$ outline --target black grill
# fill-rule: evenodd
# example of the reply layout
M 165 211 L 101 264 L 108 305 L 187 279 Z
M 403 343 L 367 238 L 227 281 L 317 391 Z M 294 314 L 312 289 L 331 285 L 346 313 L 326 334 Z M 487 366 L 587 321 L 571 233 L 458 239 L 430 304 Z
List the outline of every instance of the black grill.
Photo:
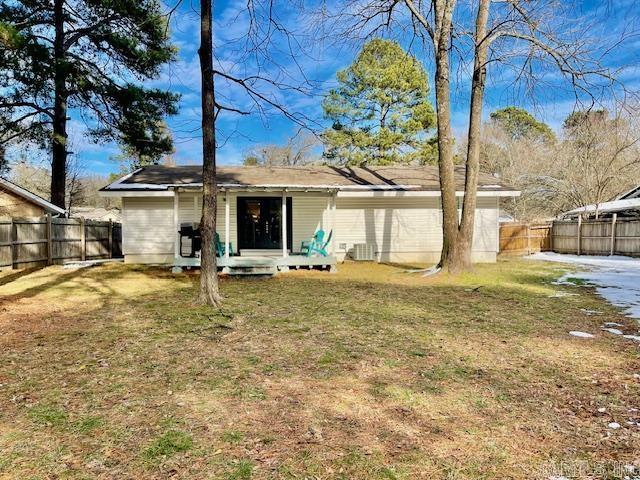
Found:
M 196 252 L 201 250 L 201 239 L 200 230 L 192 224 L 182 224 L 179 233 L 180 237 L 179 248 L 180 256 L 195 257 Z M 191 240 L 191 247 L 189 255 L 183 255 L 183 239 L 187 238 Z

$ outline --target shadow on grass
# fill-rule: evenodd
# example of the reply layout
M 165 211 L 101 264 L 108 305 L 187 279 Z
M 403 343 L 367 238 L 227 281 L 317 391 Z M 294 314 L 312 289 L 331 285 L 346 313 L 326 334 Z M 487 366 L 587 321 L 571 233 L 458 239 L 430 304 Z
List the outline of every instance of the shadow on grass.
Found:
M 32 267 L 34 268 L 29 268 L 7 274 L 1 277 L 0 278 L 0 286 L 3 286 L 30 274 L 41 269 L 38 267 Z

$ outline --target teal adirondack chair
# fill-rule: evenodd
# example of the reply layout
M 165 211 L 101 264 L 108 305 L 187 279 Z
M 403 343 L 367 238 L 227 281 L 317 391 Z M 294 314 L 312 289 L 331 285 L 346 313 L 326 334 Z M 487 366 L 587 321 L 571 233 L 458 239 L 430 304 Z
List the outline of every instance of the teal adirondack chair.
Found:
M 329 255 L 326 249 L 330 242 L 332 237 L 332 231 L 330 231 L 325 241 L 325 234 L 324 230 L 320 229 L 314 235 L 311 241 L 302 241 L 301 246 L 301 254 L 310 257 L 315 253 L 319 255 L 325 257 Z
M 216 231 L 215 236 L 215 247 L 216 255 L 217 257 L 221 257 L 225 255 L 225 243 L 221 242 L 219 234 Z M 230 241 L 229 244 L 229 255 L 232 256 L 234 255 L 233 245 Z

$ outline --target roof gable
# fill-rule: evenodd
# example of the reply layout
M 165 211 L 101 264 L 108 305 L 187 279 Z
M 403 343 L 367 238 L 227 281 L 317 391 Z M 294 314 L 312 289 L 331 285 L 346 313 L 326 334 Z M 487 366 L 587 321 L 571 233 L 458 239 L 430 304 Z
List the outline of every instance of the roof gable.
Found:
M 39 206 L 43 208 L 50 213 L 65 215 L 66 210 L 55 205 L 32 192 L 12 182 L 0 177 L 0 186 L 14 194 L 23 198 L 31 203 Z

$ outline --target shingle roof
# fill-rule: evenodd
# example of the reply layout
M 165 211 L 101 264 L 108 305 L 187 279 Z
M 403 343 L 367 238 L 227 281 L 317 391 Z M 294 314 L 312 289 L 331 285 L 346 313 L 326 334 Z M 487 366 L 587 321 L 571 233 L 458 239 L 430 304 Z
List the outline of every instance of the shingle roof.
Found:
M 333 188 L 342 190 L 377 189 L 405 190 L 405 189 L 438 191 L 439 187 L 438 169 L 433 166 L 410 166 L 348 167 L 316 166 L 294 167 L 231 167 L 223 166 L 217 168 L 217 182 L 222 187 L 266 187 L 315 188 Z M 138 190 L 165 190 L 172 187 L 198 187 L 202 185 L 202 166 L 179 166 L 171 167 L 158 165 L 145 167 L 103 188 L 107 191 Z M 500 185 L 495 177 L 487 174 L 480 174 L 479 186 L 482 190 L 499 191 L 511 191 L 510 187 Z M 456 183 L 459 190 L 464 190 L 464 168 L 456 168 Z

